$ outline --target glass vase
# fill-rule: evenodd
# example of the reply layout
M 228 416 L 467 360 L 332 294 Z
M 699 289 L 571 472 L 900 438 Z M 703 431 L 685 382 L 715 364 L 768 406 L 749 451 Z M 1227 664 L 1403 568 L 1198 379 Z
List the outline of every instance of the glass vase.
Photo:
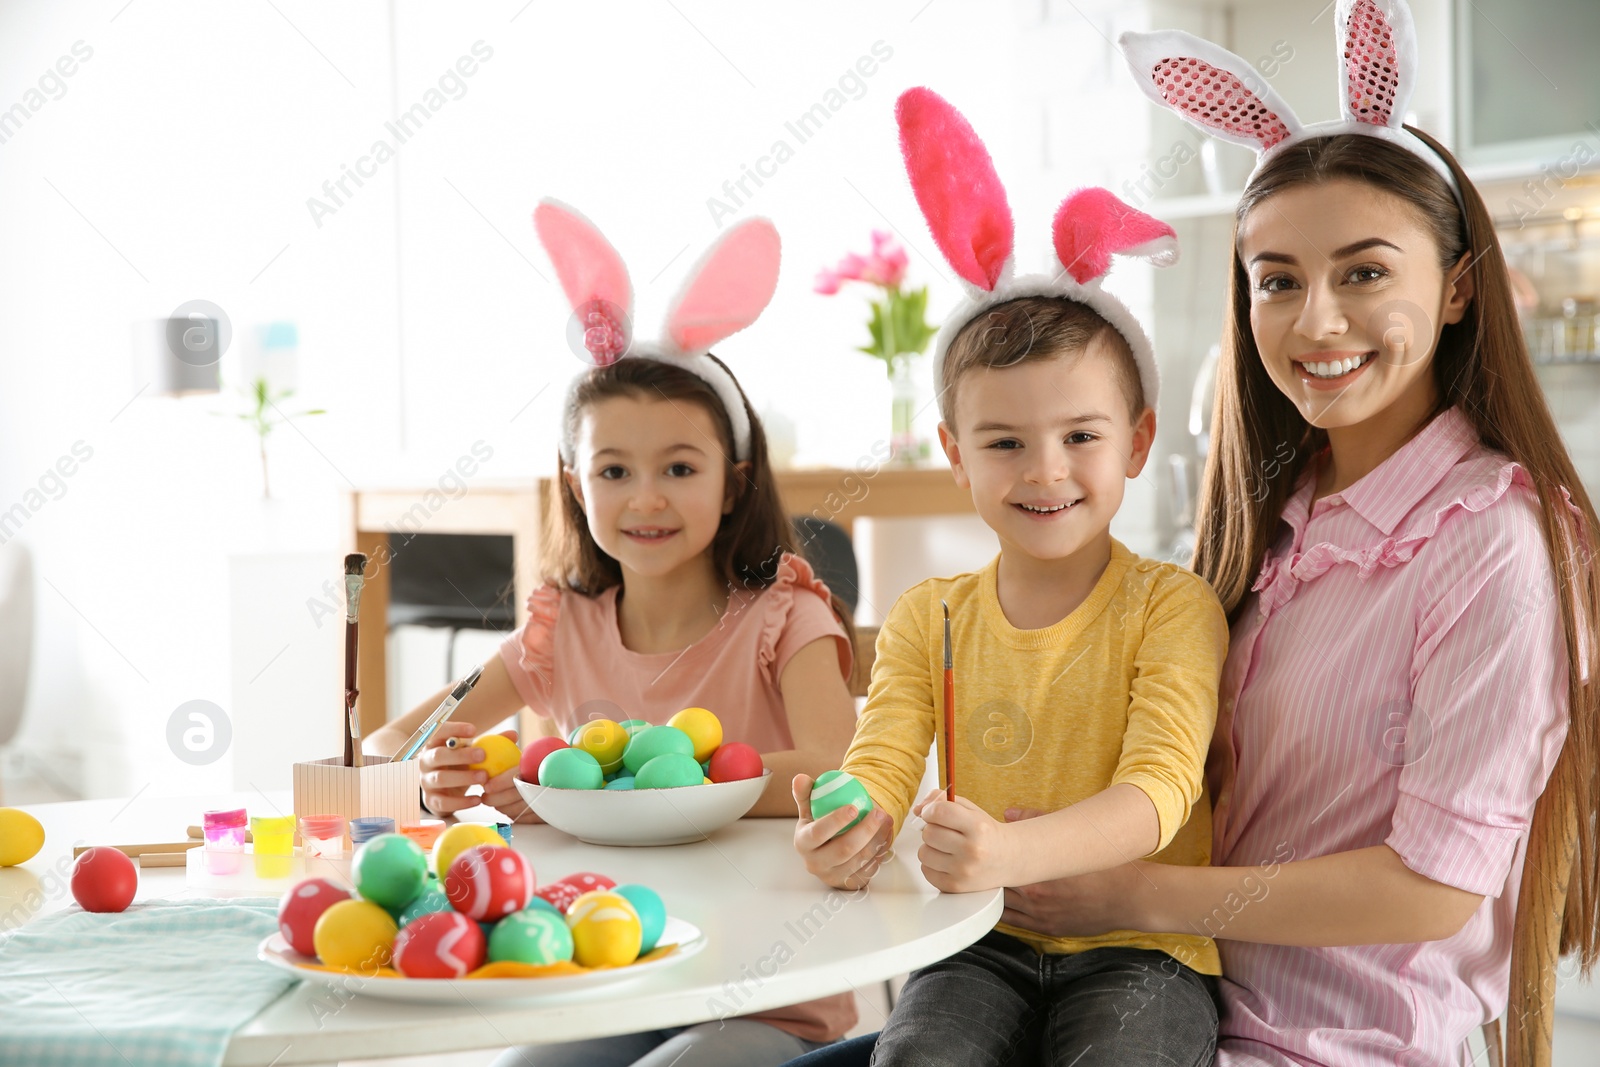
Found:
M 922 457 L 923 450 L 913 428 L 917 407 L 917 397 L 911 358 L 904 353 L 889 360 L 889 374 L 892 390 L 890 450 L 891 462 L 909 465 L 917 463 Z

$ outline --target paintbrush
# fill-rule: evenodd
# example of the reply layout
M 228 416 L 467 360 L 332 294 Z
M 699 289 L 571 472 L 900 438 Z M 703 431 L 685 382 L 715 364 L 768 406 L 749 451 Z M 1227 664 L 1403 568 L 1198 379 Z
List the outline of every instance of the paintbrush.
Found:
M 477 683 L 483 671 L 480 664 L 467 676 L 455 685 L 438 707 L 395 753 L 391 762 L 399 762 L 415 758 L 438 728 L 453 712 L 458 705 Z
M 946 790 L 948 799 L 953 801 L 956 796 L 953 758 L 954 754 L 954 713 L 955 699 L 950 617 L 947 603 L 941 599 L 943 615 L 944 724 L 945 728 L 944 747 L 947 785 Z
M 360 742 L 361 730 L 356 705 L 358 694 L 357 679 L 358 623 L 360 597 L 364 582 L 364 570 L 367 560 L 365 553 L 348 553 L 344 559 L 344 579 L 347 598 L 344 670 L 344 766 L 363 767 Z

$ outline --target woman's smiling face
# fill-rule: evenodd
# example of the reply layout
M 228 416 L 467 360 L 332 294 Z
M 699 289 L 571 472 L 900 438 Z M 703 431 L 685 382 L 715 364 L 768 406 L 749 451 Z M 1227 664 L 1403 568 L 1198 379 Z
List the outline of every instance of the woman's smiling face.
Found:
M 1442 326 L 1461 320 L 1472 294 L 1469 258 L 1442 268 L 1437 241 L 1416 210 L 1400 198 L 1368 183 L 1339 178 L 1325 183 L 1294 185 L 1257 204 L 1238 226 L 1238 254 L 1249 279 L 1251 328 L 1261 360 L 1276 386 L 1312 425 L 1328 429 L 1358 426 L 1387 411 L 1421 419 L 1431 409 L 1436 395 L 1431 362 Z

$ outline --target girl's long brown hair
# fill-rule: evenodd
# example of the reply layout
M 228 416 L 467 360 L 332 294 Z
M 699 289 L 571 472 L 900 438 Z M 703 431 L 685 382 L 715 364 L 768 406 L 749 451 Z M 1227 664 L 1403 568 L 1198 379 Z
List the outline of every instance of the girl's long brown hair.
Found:
M 1406 200 L 1433 231 L 1445 271 L 1469 253 L 1475 293 L 1461 321 L 1441 328 L 1431 364 L 1439 402 L 1429 419 L 1453 405 L 1476 429 L 1480 442 L 1521 465 L 1538 491 L 1546 548 L 1554 567 L 1570 670 L 1568 687 L 1570 722 L 1562 758 L 1578 809 L 1578 838 L 1561 939 L 1562 953 L 1578 951 L 1586 973 L 1600 955 L 1600 854 L 1597 850 L 1596 816 L 1600 803 L 1600 686 L 1581 683 L 1581 675 L 1596 676 L 1595 637 L 1600 619 L 1600 576 L 1595 549 L 1596 513 L 1557 430 L 1520 332 L 1508 274 L 1490 215 L 1458 163 L 1430 137 L 1407 126 L 1446 160 L 1463 197 L 1464 215 L 1444 181 L 1422 158 L 1374 137 L 1346 134 L 1310 140 L 1277 155 L 1252 179 L 1238 206 L 1209 452 L 1197 514 L 1198 540 L 1192 566 L 1213 585 L 1231 621 L 1237 619 L 1276 533 L 1284 505 L 1328 435 L 1308 423 L 1267 374 L 1251 331 L 1249 280 L 1237 248 L 1238 225 L 1259 203 L 1289 187 L 1340 180 L 1358 181 Z M 1585 528 L 1573 522 L 1562 491 L 1582 513 Z M 1281 448 L 1293 448 L 1285 462 Z
M 792 526 L 781 506 L 762 424 L 740 388 L 750 427 L 749 473 L 735 467 L 731 422 L 717 395 L 705 381 L 686 370 L 655 359 L 625 358 L 588 372 L 576 388 L 564 416 L 563 441 L 574 441 L 583 412 L 597 401 L 618 397 L 697 404 L 709 414 L 717 430 L 725 477 L 734 497 L 733 509 L 723 517 L 710 547 L 715 572 L 731 593 L 739 588 L 757 592 L 774 582 L 783 553 L 800 554 Z M 554 479 L 560 506 L 548 510 L 541 555 L 544 576 L 563 589 L 593 597 L 623 582 L 620 565 L 594 541 L 584 514 L 564 476 Z M 836 593 L 831 593 L 831 606 L 844 628 L 853 650 L 856 634 L 850 612 Z M 558 455 L 558 471 L 566 464 Z

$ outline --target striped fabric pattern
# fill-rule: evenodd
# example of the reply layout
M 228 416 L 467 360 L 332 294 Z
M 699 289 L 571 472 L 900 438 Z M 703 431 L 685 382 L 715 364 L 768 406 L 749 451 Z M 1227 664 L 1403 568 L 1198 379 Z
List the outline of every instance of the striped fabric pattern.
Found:
M 1309 1064 L 1347 1067 L 1464 1062 L 1467 1034 L 1504 1011 L 1517 892 L 1530 817 L 1566 735 L 1568 671 L 1555 574 L 1542 538 L 1537 496 L 1521 467 L 1482 446 L 1466 417 L 1449 408 L 1373 471 L 1343 491 L 1313 502 L 1315 478 L 1309 475 L 1285 507 L 1279 539 L 1265 561 L 1252 599 L 1235 624 L 1222 683 L 1214 761 L 1214 863 L 1258 867 L 1388 843 L 1413 871 L 1486 898 L 1456 937 L 1429 943 L 1330 948 L 1258 945 L 1226 940 L 1227 913 L 1214 914 L 1223 962 L 1225 1002 L 1218 1063 L 1225 1066 Z

